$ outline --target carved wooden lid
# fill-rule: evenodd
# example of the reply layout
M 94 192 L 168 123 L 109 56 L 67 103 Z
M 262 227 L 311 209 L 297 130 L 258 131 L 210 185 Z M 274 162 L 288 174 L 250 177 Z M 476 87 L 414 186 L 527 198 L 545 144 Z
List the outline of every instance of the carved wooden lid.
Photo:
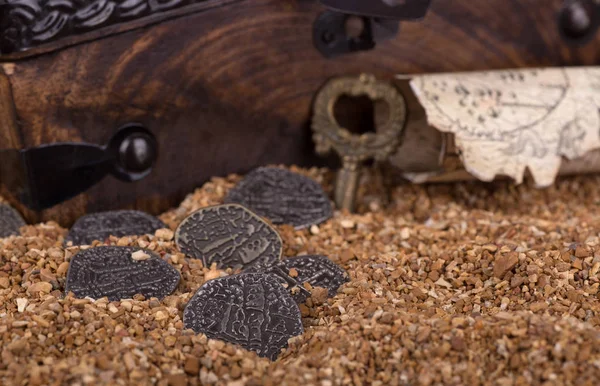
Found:
M 0 60 L 12 60 L 58 49 L 78 43 L 111 35 L 168 19 L 236 2 L 242 0 L 10 0 L 0 2 Z

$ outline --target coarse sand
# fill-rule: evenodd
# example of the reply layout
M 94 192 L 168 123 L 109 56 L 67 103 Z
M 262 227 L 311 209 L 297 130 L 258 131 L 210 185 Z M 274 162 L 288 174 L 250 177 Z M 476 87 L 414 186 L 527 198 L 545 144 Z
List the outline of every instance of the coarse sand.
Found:
M 600 383 L 600 305 L 597 297 L 600 284 L 600 177 L 590 175 L 560 180 L 550 189 L 538 190 L 528 183 L 517 187 L 509 183 L 457 183 L 425 186 L 405 185 L 394 188 L 386 199 L 375 178 L 366 173 L 360 186 L 358 214 L 336 211 L 332 220 L 297 232 L 290 226 L 276 226 L 284 242 L 284 256 L 324 254 L 347 271 L 351 280 L 340 288 L 337 296 L 328 299 L 318 290 L 301 308 L 306 333 L 293 339 L 275 363 L 235 346 L 183 329 L 182 311 L 193 294 L 206 280 L 233 273 L 204 267 L 199 260 L 187 259 L 174 245 L 172 232 L 183 218 L 201 207 L 218 204 L 241 177 L 215 178 L 188 196 L 179 207 L 159 216 L 172 230 L 158 230 L 154 236 L 111 238 L 93 245 L 139 246 L 155 251 L 182 273 L 182 279 L 176 291 L 162 301 L 139 298 L 117 302 L 62 297 L 69 261 L 80 247 L 62 247 L 67 230 L 52 222 L 24 227 L 21 236 L 0 239 L 0 385 L 7 385 L 258 385 L 564 385 L 596 385 Z M 316 179 L 331 194 L 332 172 L 326 169 L 292 169 Z

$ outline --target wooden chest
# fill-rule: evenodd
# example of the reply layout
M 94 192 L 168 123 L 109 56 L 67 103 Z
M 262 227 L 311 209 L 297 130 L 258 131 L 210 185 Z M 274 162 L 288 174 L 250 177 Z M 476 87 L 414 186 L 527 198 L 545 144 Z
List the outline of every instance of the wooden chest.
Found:
M 346 22 L 316 0 L 79 0 L 66 1 L 24 0 L 0 4 L 0 150 L 3 155 L 0 180 L 4 185 L 3 194 L 16 203 L 21 193 L 29 196 L 29 207 L 18 206 L 30 221 L 53 219 L 66 226 L 83 213 L 118 208 L 135 208 L 155 213 L 165 210 L 212 176 L 246 172 L 257 166 L 272 163 L 322 165 L 328 162 L 315 155 L 310 130 L 311 104 L 316 92 L 330 77 L 368 72 L 387 80 L 395 75 L 547 66 L 594 65 L 600 61 L 599 37 L 595 32 L 596 14 L 585 13 L 594 1 L 582 1 L 579 8 L 561 0 L 432 0 L 424 19 L 401 21 L 398 31 L 384 29 L 399 23 L 366 18 L 354 37 Z M 104 152 L 122 151 L 120 173 L 100 168 Z M 135 165 L 135 156 L 150 157 L 153 165 Z M 61 193 L 74 196 L 63 202 Z

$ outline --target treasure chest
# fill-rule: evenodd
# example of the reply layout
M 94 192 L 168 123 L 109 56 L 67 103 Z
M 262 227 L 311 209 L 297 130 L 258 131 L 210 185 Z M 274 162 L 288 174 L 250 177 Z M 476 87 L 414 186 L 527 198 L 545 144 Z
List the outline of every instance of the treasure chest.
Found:
M 0 175 L 3 195 L 13 202 L 31 222 L 52 219 L 66 226 L 86 212 L 132 207 L 152 213 L 162 212 L 211 177 L 245 172 L 264 164 L 338 165 L 338 157 L 323 157 L 316 153 L 313 122 L 320 93 L 334 77 L 355 77 L 392 85 L 404 102 L 396 117 L 403 122 L 401 139 L 384 160 L 408 177 L 436 171 L 452 145 L 444 134 L 426 123 L 424 107 L 409 84 L 411 77 L 426 74 L 549 67 L 594 65 L 599 61 L 598 6 L 595 0 L 472 1 L 468 0 L 120 0 L 11 0 L 0 2 Z M 379 107 L 371 102 L 369 86 L 357 93 L 343 87 L 329 95 L 338 99 L 324 101 L 340 125 L 360 134 L 373 129 Z

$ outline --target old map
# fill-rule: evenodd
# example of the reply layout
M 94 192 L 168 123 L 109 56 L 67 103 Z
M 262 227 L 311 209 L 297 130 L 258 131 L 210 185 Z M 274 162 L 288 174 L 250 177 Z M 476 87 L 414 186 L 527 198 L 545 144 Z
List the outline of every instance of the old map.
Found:
M 560 168 L 562 157 L 569 159 L 581 157 L 589 151 L 600 147 L 600 69 L 591 67 L 574 68 L 556 68 L 427 75 L 414 77 L 410 84 L 426 113 L 429 124 L 441 131 L 454 134 L 456 143 L 466 170 L 481 180 L 489 181 L 500 175 L 512 177 L 518 183 L 522 182 L 525 171 L 529 169 L 538 187 L 543 187 L 552 184 Z

